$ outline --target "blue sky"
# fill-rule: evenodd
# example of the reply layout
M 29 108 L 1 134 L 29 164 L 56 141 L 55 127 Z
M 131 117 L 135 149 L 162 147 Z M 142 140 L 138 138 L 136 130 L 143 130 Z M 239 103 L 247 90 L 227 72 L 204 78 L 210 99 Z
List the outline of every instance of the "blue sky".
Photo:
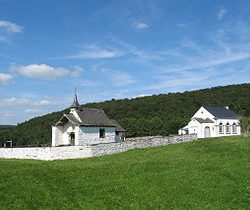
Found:
M 45 0 L 41 1 L 27 0 L 0 0 L 0 124 L 15 124 L 31 118 L 68 107 L 72 101 L 75 86 L 81 103 L 104 101 L 114 98 L 131 98 L 155 94 L 191 90 L 215 86 L 250 82 L 250 2 L 246 0 L 188 0 L 156 0 L 152 1 L 140 0 L 125 0 L 117 1 L 105 0 L 99 1 L 95 0 L 87 1 Z

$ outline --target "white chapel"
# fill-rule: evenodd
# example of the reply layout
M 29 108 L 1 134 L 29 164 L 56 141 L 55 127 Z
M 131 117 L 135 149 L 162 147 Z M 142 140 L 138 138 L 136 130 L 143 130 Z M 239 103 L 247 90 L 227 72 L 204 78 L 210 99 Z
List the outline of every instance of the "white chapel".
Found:
M 198 139 L 199 138 L 203 138 L 214 137 L 224 136 L 241 135 L 240 119 L 239 118 L 236 113 L 229 109 L 229 107 L 204 107 L 202 106 L 193 116 L 190 121 L 185 127 L 181 128 L 178 132 L 180 135 L 183 134 L 197 134 Z
M 78 101 L 77 95 L 75 95 L 74 100 L 70 108 L 70 113 L 64 114 L 59 121 L 52 126 L 52 146 L 75 146 L 96 144 L 105 143 L 119 142 L 125 140 L 125 129 L 122 128 L 117 121 L 108 118 L 108 117 L 102 109 L 92 108 L 87 108 L 81 107 Z

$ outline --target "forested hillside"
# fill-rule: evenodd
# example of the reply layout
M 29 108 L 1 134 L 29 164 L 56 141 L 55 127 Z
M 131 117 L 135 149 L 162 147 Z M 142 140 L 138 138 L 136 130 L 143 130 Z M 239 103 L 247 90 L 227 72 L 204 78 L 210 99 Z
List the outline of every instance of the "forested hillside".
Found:
M 85 104 L 84 107 L 91 107 L 102 108 L 110 118 L 116 119 L 127 131 L 127 137 L 151 135 L 167 135 L 177 133 L 178 129 L 185 125 L 201 105 L 211 105 L 228 106 L 239 115 L 248 117 L 250 114 L 250 84 L 243 84 L 241 85 L 234 85 L 194 91 L 181 93 L 176 93 L 162 94 L 130 99 L 114 100 L 98 103 Z M 40 144 L 51 143 L 51 125 L 60 119 L 63 112 L 68 112 L 68 110 L 64 110 L 60 112 L 51 113 L 41 117 L 34 118 L 26 122 L 20 124 L 13 129 L 0 131 L 0 142 L 8 139 L 17 140 L 17 145 Z

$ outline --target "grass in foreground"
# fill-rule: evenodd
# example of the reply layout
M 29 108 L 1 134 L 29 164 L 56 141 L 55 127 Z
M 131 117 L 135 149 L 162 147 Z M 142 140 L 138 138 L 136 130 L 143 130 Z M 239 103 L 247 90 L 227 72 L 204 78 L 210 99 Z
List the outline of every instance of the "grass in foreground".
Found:
M 124 153 L 96 158 L 48 162 L 27 160 L 0 160 L 0 209 L 82 209 L 208 209 L 248 209 L 250 205 L 250 137 L 231 137 L 198 141 L 162 147 L 130 151 Z

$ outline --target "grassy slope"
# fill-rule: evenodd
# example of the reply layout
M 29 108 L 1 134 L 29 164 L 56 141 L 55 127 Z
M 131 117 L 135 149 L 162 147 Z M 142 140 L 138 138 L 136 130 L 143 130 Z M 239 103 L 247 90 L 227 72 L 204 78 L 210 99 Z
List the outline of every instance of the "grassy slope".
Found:
M 25 160 L 0 160 L 0 209 L 47 209 L 80 209 L 84 208 L 121 209 L 168 209 L 173 208 L 186 209 L 190 208 L 201 209 L 226 209 L 233 208 L 237 209 L 250 208 L 250 173 L 249 154 L 250 137 L 231 137 L 193 142 L 163 147 L 131 151 L 119 154 L 96 158 L 48 162 Z

